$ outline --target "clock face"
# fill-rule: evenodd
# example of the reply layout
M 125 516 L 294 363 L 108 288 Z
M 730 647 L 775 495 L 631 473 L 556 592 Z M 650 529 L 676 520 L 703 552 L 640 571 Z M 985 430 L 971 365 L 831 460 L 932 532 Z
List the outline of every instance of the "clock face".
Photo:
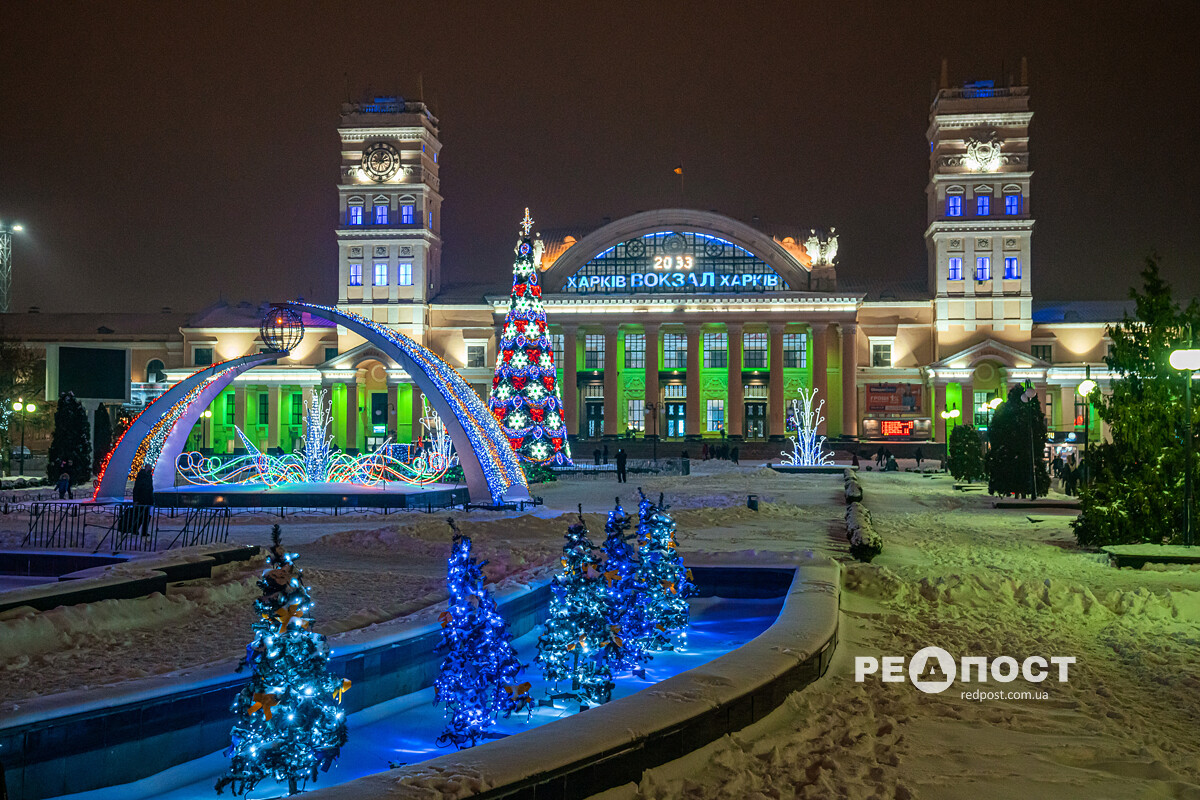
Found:
M 399 154 L 393 146 L 384 142 L 375 142 L 367 147 L 363 153 L 362 168 L 371 179 L 377 182 L 383 182 L 393 177 L 398 171 L 400 167 L 400 161 Z

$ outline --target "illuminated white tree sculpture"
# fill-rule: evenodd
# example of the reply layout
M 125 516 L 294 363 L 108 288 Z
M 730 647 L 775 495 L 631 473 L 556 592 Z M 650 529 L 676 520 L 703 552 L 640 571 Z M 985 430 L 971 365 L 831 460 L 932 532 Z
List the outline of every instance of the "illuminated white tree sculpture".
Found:
M 313 389 L 311 393 L 311 402 L 305 401 L 306 415 L 304 437 L 302 447 L 303 469 L 306 482 L 324 482 L 328 481 L 329 459 L 334 438 L 330 430 L 332 420 L 331 407 L 326 406 L 326 391 Z
M 827 466 L 833 464 L 832 452 L 825 449 L 826 437 L 818 434 L 818 428 L 824 419 L 821 413 L 824 403 L 823 399 L 813 408 L 817 390 L 800 388 L 799 393 L 799 400 L 793 399 L 788 406 L 788 425 L 795 428 L 795 436 L 791 437 L 793 448 L 791 452 L 782 452 L 783 464 L 791 466 Z

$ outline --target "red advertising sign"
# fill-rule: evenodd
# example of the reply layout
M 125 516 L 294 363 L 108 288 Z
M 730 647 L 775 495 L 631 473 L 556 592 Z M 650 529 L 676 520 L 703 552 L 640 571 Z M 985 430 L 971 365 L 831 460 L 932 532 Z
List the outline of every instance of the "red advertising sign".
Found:
M 899 383 L 881 383 L 866 385 L 866 414 L 890 413 L 917 414 L 922 412 L 922 393 L 924 388 L 921 384 Z
M 880 423 L 881 434 L 886 437 L 911 437 L 914 431 L 914 425 L 913 421 L 901 420 L 882 420 Z

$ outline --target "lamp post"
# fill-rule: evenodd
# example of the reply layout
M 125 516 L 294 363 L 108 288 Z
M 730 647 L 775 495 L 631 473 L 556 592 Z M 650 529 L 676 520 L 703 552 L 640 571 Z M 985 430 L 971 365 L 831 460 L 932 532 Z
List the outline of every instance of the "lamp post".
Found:
M 202 415 L 202 437 L 199 450 L 200 449 L 202 453 L 206 448 L 209 420 L 212 416 L 212 412 L 211 409 L 205 409 Z
M 1083 466 L 1088 455 L 1090 442 L 1090 412 L 1091 402 L 1088 398 L 1097 388 L 1096 382 L 1090 378 L 1090 366 L 1087 366 L 1085 374 L 1085 380 L 1080 383 L 1077 388 L 1077 394 L 1085 399 L 1084 446 L 1084 452 L 1081 461 L 1081 467 L 1084 471 L 1084 483 L 1090 476 L 1090 464 Z
M 657 432 L 658 416 L 662 403 L 651 402 L 645 405 L 646 421 L 651 422 L 653 429 L 652 438 L 653 460 L 656 467 L 657 465 L 657 445 L 658 437 Z
M 1185 407 L 1186 411 L 1185 440 L 1185 515 L 1184 544 L 1189 546 L 1193 544 L 1192 529 L 1192 497 L 1193 427 L 1191 392 L 1191 385 L 1194 371 L 1200 368 L 1200 350 L 1188 348 L 1172 351 L 1169 360 L 1172 367 L 1185 373 Z M 1189 323 L 1188 330 L 1188 343 L 1192 345 L 1191 328 Z
M 26 449 L 25 446 L 25 423 L 27 415 L 36 411 L 36 405 L 32 403 L 23 403 L 21 398 L 12 404 L 13 411 L 20 415 L 21 423 L 21 441 L 19 455 L 20 464 L 19 475 L 23 476 Z
M 1030 500 L 1036 500 L 1037 496 L 1036 463 L 1037 457 L 1036 453 L 1037 443 L 1034 418 L 1034 414 L 1031 409 L 1027 414 L 1029 421 L 1031 448 L 1031 489 Z M 1020 399 L 1027 405 L 1037 401 L 1037 394 L 1031 382 L 1026 379 L 1024 390 Z
M 8 313 L 11 309 L 11 291 L 12 279 L 11 246 L 12 233 L 23 231 L 23 226 L 19 224 L 0 222 L 0 313 Z

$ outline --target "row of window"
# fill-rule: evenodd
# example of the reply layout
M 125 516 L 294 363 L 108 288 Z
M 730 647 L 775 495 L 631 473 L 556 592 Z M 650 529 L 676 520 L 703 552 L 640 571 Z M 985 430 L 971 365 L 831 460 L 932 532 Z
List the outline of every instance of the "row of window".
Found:
M 963 213 L 963 196 L 955 194 L 946 196 L 946 217 L 961 217 Z M 1004 198 L 1004 215 L 1015 216 L 1021 214 L 1021 194 L 1006 194 Z M 991 216 L 991 195 L 984 194 L 975 196 L 976 206 L 976 216 Z
M 193 364 L 196 366 L 211 366 L 214 362 L 214 349 L 211 347 L 197 347 L 193 349 Z M 329 361 L 337 356 L 339 351 L 337 347 L 326 347 L 324 350 L 324 361 Z M 157 364 L 157 370 L 161 371 L 163 366 L 161 361 L 156 360 L 151 362 L 151 366 Z M 165 373 L 161 373 L 161 380 L 167 379 Z M 264 348 L 261 352 L 266 352 Z M 148 365 L 148 374 L 150 370 Z
M 764 332 L 743 333 L 743 369 L 766 369 L 768 365 L 768 334 Z M 687 334 L 667 333 L 662 336 L 663 355 L 661 369 L 669 370 L 687 369 Z M 728 367 L 728 337 L 726 332 L 703 333 L 703 367 L 708 368 Z M 807 333 L 783 334 L 783 367 L 788 368 L 804 368 L 806 364 L 806 349 Z M 625 335 L 625 368 L 643 370 L 646 366 L 646 335 L 630 333 Z M 604 370 L 605 350 L 605 336 L 601 334 L 584 334 L 584 369 Z M 563 335 L 551 335 L 556 364 L 562 364 L 564 341 Z
M 388 204 L 377 204 L 372 207 L 369 219 L 373 225 L 388 225 L 392 223 L 391 210 Z M 368 218 L 366 206 L 352 204 L 347 207 L 347 224 L 351 226 L 363 226 Z M 399 206 L 399 223 L 403 225 L 415 225 L 415 206 L 410 204 Z M 433 227 L 433 214 L 429 211 L 429 228 Z
M 374 266 L 372 286 L 386 286 L 389 282 L 389 265 L 385 262 L 376 262 Z M 397 284 L 401 286 L 413 286 L 412 263 L 398 263 L 397 268 Z M 349 268 L 349 286 L 363 286 L 363 265 L 359 263 L 350 263 Z
M 986 281 L 992 279 L 992 260 L 990 256 L 976 256 L 975 281 Z M 1004 257 L 1003 279 L 1021 279 L 1020 263 L 1018 257 Z M 963 271 L 964 259 L 960 257 L 951 257 L 949 261 L 948 280 L 954 281 L 963 280 Z

